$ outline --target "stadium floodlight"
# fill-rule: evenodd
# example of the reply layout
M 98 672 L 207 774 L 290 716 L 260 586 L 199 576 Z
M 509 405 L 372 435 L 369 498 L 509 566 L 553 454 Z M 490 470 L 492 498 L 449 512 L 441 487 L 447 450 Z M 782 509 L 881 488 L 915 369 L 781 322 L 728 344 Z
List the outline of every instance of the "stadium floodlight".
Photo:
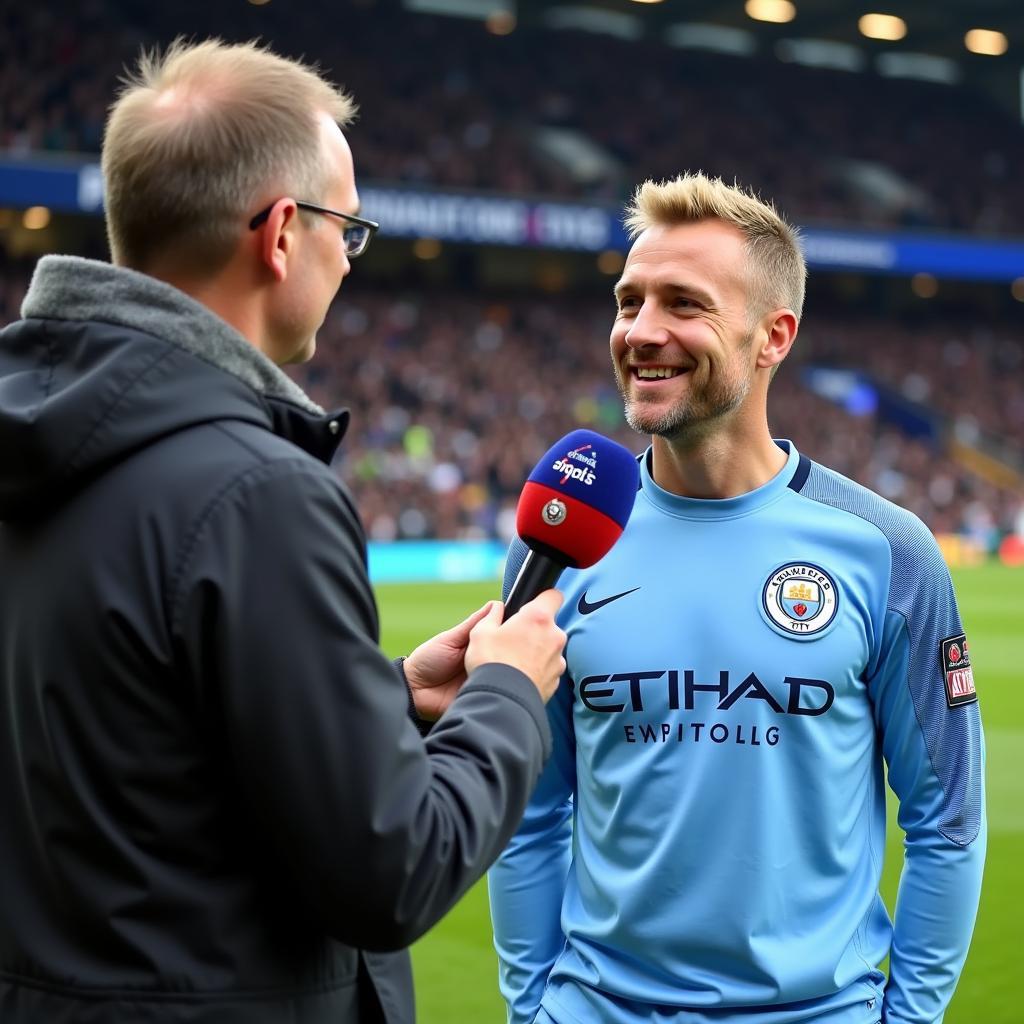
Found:
M 976 28 L 970 30 L 965 34 L 964 41 L 966 48 L 973 53 L 984 55 L 997 56 L 1005 54 L 1008 48 L 1008 39 L 1004 33 L 994 30 Z
M 429 238 L 419 238 L 413 244 L 412 249 L 414 256 L 418 259 L 424 261 L 434 260 L 440 256 L 442 251 L 442 245 L 437 239 Z
M 485 21 L 485 25 L 488 31 L 495 35 L 507 35 L 514 31 L 516 27 L 516 16 L 510 11 L 502 9 L 503 10 L 497 10 L 488 15 Z
M 48 207 L 42 206 L 32 206 L 25 210 L 22 219 L 22 224 L 25 229 L 30 230 L 39 230 L 48 226 L 51 219 L 51 213 Z
M 875 39 L 890 41 L 900 40 L 906 36 L 907 30 L 906 22 L 902 18 L 892 15 L 876 13 L 870 13 L 862 16 L 858 22 L 859 29 L 864 36 Z
M 796 17 L 796 6 L 789 0 L 746 0 L 745 7 L 745 12 L 751 19 L 773 23 L 788 23 Z

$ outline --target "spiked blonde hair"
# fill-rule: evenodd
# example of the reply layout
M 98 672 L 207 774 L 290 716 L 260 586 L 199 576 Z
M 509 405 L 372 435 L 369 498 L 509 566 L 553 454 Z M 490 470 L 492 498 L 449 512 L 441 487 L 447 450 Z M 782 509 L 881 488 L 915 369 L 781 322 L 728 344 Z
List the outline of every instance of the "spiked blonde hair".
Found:
M 711 219 L 716 219 L 738 228 L 746 238 L 751 280 L 751 319 L 770 309 L 784 307 L 793 311 L 799 321 L 803 307 L 807 270 L 800 246 L 798 231 L 779 215 L 772 204 L 762 201 L 756 194 L 737 185 L 727 185 L 719 178 L 711 178 L 700 172 L 683 174 L 659 183 L 649 180 L 638 186 L 626 211 L 625 224 L 631 239 L 655 224 L 668 226 Z

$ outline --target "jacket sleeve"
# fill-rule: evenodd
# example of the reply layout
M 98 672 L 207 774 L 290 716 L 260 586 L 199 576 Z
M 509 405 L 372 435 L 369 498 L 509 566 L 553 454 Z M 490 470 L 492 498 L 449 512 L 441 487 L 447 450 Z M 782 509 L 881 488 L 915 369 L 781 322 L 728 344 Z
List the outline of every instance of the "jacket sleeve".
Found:
M 206 720 L 216 722 L 242 794 L 327 931 L 351 946 L 383 951 L 405 947 L 429 929 L 486 870 L 513 833 L 550 749 L 550 733 L 540 695 L 528 679 L 510 666 L 487 664 L 476 671 L 425 741 L 408 716 L 408 693 L 399 671 L 379 649 L 376 607 L 366 572 L 362 530 L 343 488 L 323 466 L 299 458 L 263 464 L 228 485 L 196 524 L 173 581 L 170 604 L 173 630 Z
M 572 691 L 569 679 L 565 677 L 547 707 L 555 753 L 548 762 L 529 803 L 520 828 L 487 876 L 495 945 L 499 961 L 499 988 L 506 1003 L 508 1024 L 533 1024 L 551 970 L 565 943 L 561 922 L 561 911 L 571 859 L 572 795 L 575 789 L 575 745 L 572 724 Z M 508 557 L 504 592 L 506 596 L 525 556 L 525 547 L 517 540 Z
M 889 981 L 884 993 L 884 1024 L 939 1024 L 952 996 L 966 957 L 978 907 L 986 842 L 983 739 L 977 701 L 949 704 L 943 655 L 944 641 L 958 641 L 957 659 L 968 654 L 950 579 L 933 538 L 928 534 L 915 543 L 912 560 L 906 552 L 894 551 L 894 568 L 877 669 L 870 684 L 890 784 L 899 801 L 899 824 L 906 834 L 905 858 L 895 910 Z

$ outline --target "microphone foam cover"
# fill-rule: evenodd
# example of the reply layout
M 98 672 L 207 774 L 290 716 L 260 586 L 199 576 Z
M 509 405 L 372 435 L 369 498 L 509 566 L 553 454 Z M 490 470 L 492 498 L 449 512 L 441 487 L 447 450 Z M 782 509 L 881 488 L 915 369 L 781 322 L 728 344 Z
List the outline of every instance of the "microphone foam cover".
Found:
M 517 509 L 517 532 L 528 546 L 548 554 L 573 567 L 584 568 L 593 564 L 607 553 L 621 534 L 632 510 L 639 484 L 639 468 L 635 457 L 628 449 L 601 435 L 589 430 L 576 430 L 565 436 L 548 450 L 531 473 L 521 495 Z

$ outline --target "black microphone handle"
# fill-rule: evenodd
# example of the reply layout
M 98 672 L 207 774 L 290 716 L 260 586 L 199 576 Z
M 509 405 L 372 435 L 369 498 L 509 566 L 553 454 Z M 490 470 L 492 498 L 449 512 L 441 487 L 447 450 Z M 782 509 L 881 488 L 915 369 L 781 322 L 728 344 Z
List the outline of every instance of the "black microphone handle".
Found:
M 503 622 L 514 614 L 524 605 L 544 591 L 553 587 L 566 565 L 557 561 L 549 555 L 530 549 L 505 601 Z

